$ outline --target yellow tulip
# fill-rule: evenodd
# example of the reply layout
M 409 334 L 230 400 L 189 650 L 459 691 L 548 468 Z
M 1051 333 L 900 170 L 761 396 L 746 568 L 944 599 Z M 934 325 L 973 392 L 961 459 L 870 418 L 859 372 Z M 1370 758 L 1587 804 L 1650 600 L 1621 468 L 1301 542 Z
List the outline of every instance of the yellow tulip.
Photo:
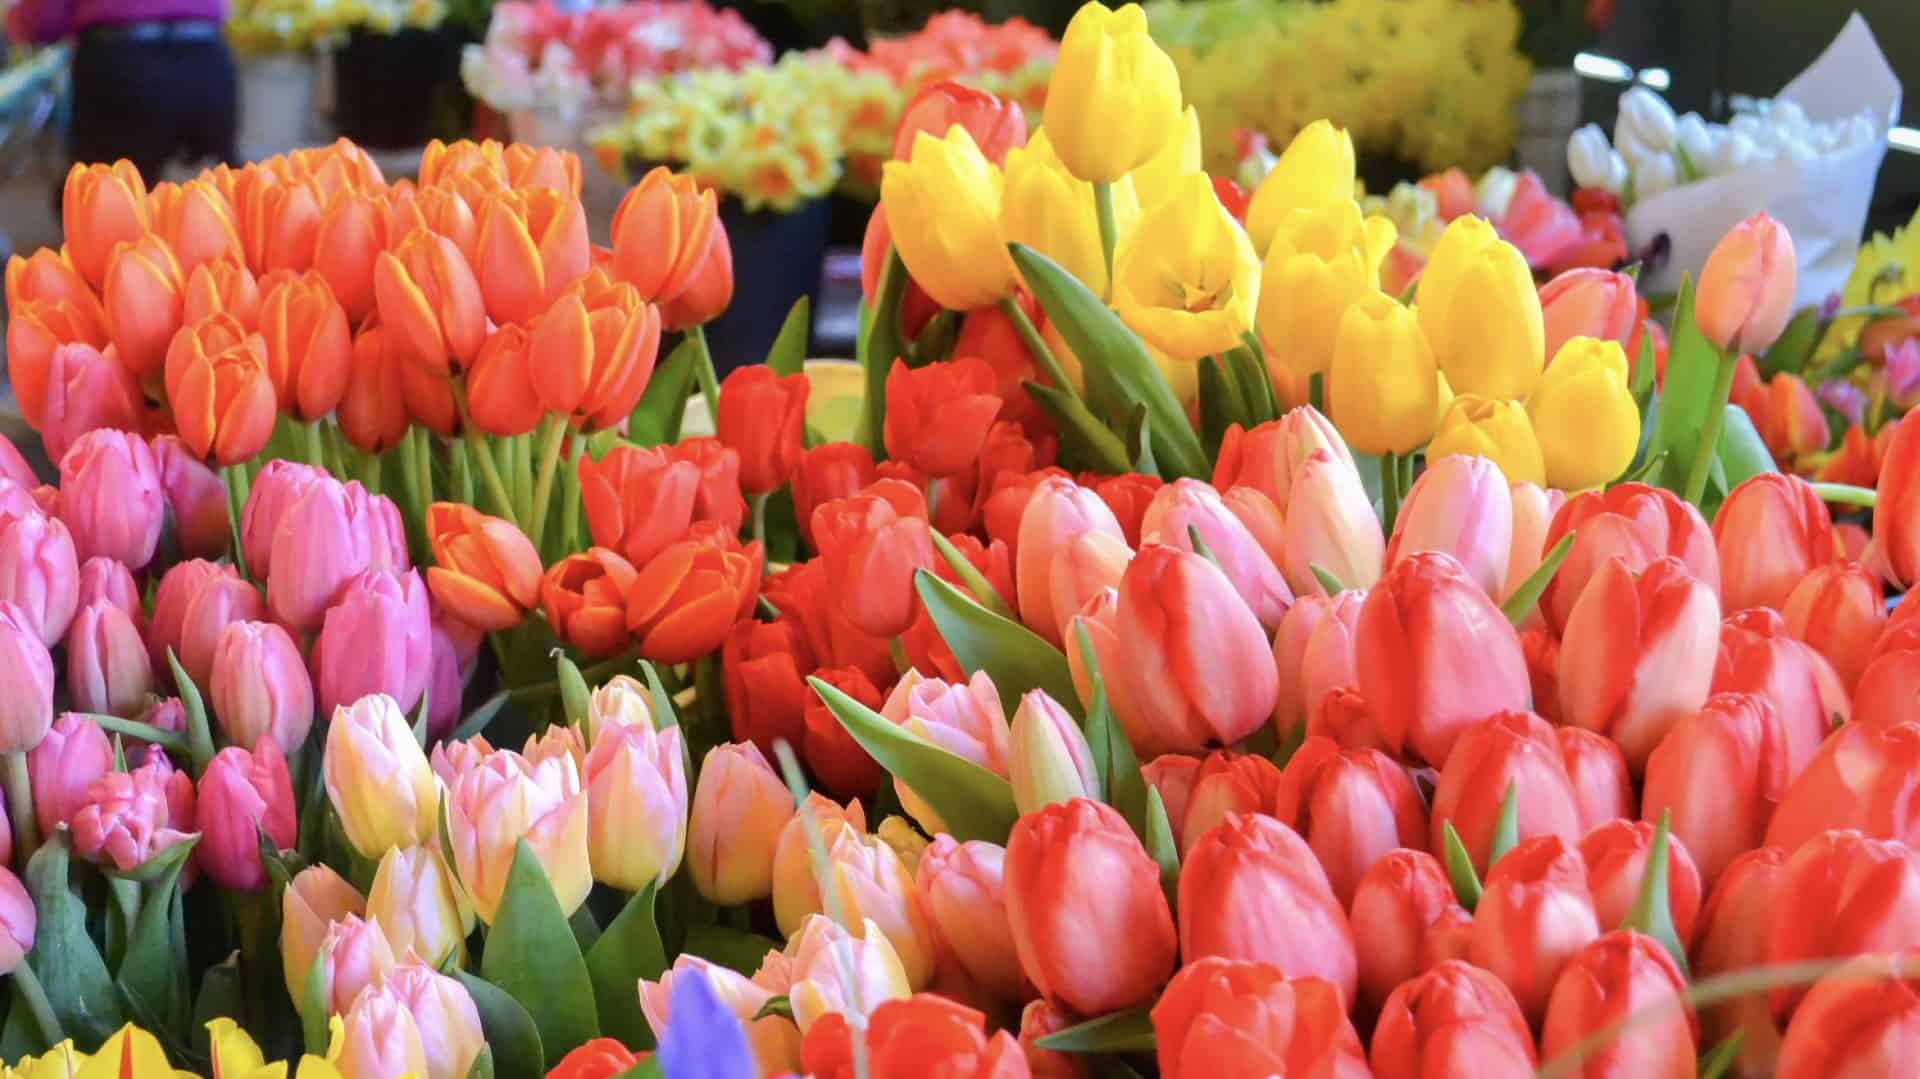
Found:
M 1191 104 L 1186 109 L 1174 133 L 1153 157 L 1129 173 L 1141 206 L 1149 208 L 1173 194 L 1181 177 L 1202 171 L 1202 141 L 1197 110 Z
M 1378 289 L 1378 267 L 1395 240 L 1394 226 L 1385 218 L 1376 216 L 1363 219 L 1357 203 L 1350 199 L 1291 211 L 1280 221 L 1263 265 L 1257 322 L 1271 357 L 1299 376 L 1324 371 L 1331 365 L 1334 340 L 1344 311 L 1353 301 Z
M 1061 265 L 1101 298 L 1109 293 L 1105 256 L 1099 231 L 1092 184 L 1075 178 L 1059 160 L 1043 130 L 1034 133 L 1026 146 L 1010 149 L 1006 157 L 1000 229 L 1005 241 L 1023 243 Z M 1139 216 L 1132 178 L 1124 178 L 1112 187 L 1117 233 L 1125 236 Z
M 1048 89 L 1042 120 L 1063 162 L 1074 175 L 1089 182 L 1113 182 L 1152 159 L 1177 132 L 1181 113 L 1179 78 L 1173 62 L 1149 36 L 1146 15 L 1139 5 L 1130 3 L 1112 11 L 1096 0 L 1091 0 L 1075 14 L 1061 40 Z
M 39 1057 L 23 1057 L 13 1066 L 7 1066 L 0 1060 L 0 1077 L 7 1079 L 73 1079 L 88 1059 L 87 1055 L 78 1051 L 69 1039 L 58 1044 Z
M 1449 223 L 1420 277 L 1415 309 L 1438 363 L 1457 392 L 1508 400 L 1524 398 L 1539 380 L 1544 361 L 1544 330 L 1540 303 L 1529 266 L 1517 248 L 1499 239 L 1491 224 L 1467 214 Z
M 1203 173 L 1184 176 L 1171 196 L 1143 214 L 1134 229 L 1122 239 L 1115 256 L 1113 302 L 1118 316 L 1147 342 L 1176 360 L 1195 361 L 1205 355 L 1225 352 L 1241 345 L 1241 335 L 1251 328 L 1260 279 L 1260 264 L 1246 235 L 1219 202 L 1209 179 Z
M 1323 119 L 1314 121 L 1297 134 L 1256 189 L 1248 207 L 1247 228 L 1256 249 L 1264 254 L 1283 220 L 1290 211 L 1354 198 L 1356 169 L 1352 141 L 1348 132 Z
M 955 124 L 943 140 L 922 131 L 916 136 L 909 161 L 887 161 L 881 183 L 881 197 L 895 247 L 913 278 L 936 302 L 949 309 L 964 310 L 985 306 L 1011 295 L 1017 286 L 1017 274 L 1000 232 L 1003 180 L 1000 169 L 986 159 L 964 127 Z
M 1433 355 L 1414 315 L 1394 299 L 1376 291 L 1351 304 L 1344 313 L 1337 334 L 1327 392 L 1330 418 L 1353 449 L 1377 455 L 1408 453 L 1428 441 L 1434 433 L 1439 386 Z
M 1615 341 L 1576 336 L 1563 345 L 1525 405 L 1541 447 L 1547 485 L 1571 492 L 1599 486 L 1618 477 L 1631 463 L 1640 439 L 1640 415 L 1628 383 L 1628 364 L 1622 347 Z
M 193 1079 L 191 1073 L 177 1072 L 169 1063 L 157 1037 L 129 1022 L 112 1036 L 73 1073 L 75 1079 L 173 1079 L 177 1076 Z M 56 1057 L 54 1069 L 47 1075 L 61 1075 L 62 1062 Z
M 1483 398 L 1471 395 L 1456 396 L 1442 416 L 1435 434 L 1427 448 L 1427 460 L 1431 462 L 1449 455 L 1476 455 L 1490 459 L 1499 467 L 1509 483 L 1544 484 L 1545 472 L 1540 444 L 1526 410 L 1520 403 Z

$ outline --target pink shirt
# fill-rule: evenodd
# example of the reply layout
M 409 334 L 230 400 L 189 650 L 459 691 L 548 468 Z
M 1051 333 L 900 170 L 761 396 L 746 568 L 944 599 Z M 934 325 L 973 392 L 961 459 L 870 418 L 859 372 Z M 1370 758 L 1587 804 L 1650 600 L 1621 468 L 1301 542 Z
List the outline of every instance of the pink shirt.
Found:
M 225 0 L 17 0 L 7 16 L 6 29 L 10 38 L 18 43 L 33 44 L 50 43 L 96 26 L 133 22 L 193 19 L 219 21 L 225 16 Z

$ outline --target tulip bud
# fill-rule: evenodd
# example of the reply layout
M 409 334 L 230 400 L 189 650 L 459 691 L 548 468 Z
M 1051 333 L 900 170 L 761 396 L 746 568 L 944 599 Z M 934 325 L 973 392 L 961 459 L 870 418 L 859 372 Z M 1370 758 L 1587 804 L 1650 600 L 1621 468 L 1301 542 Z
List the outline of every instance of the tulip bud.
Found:
M 101 296 L 113 344 L 120 362 L 137 375 L 148 375 L 161 370 L 170 341 L 183 322 L 185 279 L 180 265 L 170 247 L 158 234 L 150 233 L 114 249 L 107 261 Z
M 1545 1018 L 1541 1047 L 1543 1057 L 1552 1060 L 1579 1044 L 1584 1050 L 1589 1037 L 1631 1016 L 1647 1016 L 1629 1037 L 1618 1033 L 1584 1059 L 1582 1068 L 1604 1074 L 1633 1075 L 1675 1074 L 1697 1067 L 1694 1021 L 1686 1006 L 1687 981 L 1662 945 L 1652 937 L 1632 930 L 1619 930 L 1596 939 L 1572 956 L 1555 984 Z
M 104 602 L 84 608 L 72 623 L 67 640 L 68 692 L 75 707 L 82 711 L 132 717 L 144 710 L 154 683 L 148 655 L 138 629 L 125 611 Z
M 795 1021 L 803 1033 L 824 1016 L 836 1013 L 858 1019 L 886 1002 L 911 995 L 906 973 L 886 934 L 869 919 L 857 937 L 823 914 L 812 914 L 789 937 L 784 955 L 769 955 L 769 967 L 779 958 L 780 978 L 768 979 L 768 966 L 754 980 L 770 991 L 785 992 L 792 1004 Z
M 135 166 L 122 160 L 113 164 L 74 165 L 67 175 L 60 204 L 69 257 L 86 282 L 98 288 L 103 282 L 109 260 L 119 243 L 137 241 L 150 227 L 147 189 Z
M 68 528 L 56 518 L 34 512 L 0 517 L 0 602 L 12 604 L 22 626 L 31 630 L 49 649 L 63 639 L 77 609 L 79 560 Z
M 932 567 L 934 560 L 924 500 L 919 491 L 898 480 L 880 480 L 856 496 L 820 505 L 812 514 L 811 528 L 843 613 L 861 631 L 881 638 L 896 636 L 910 626 L 918 603 L 913 584 L 913 569 Z
M 5 929 L 0 934 L 0 972 L 10 976 L 24 962 L 26 955 L 34 949 L 37 925 L 37 916 L 33 901 L 17 877 L 4 866 L 0 866 L 0 926 Z
M 1723 622 L 1712 693 L 1745 692 L 1763 696 L 1771 702 L 1784 728 L 1789 777 L 1800 773 L 1831 729 L 1850 715 L 1850 702 L 1831 665 L 1814 650 L 1788 636 L 1784 621 L 1772 609 L 1758 608 L 1732 614 Z
M 634 285 L 646 300 L 662 303 L 676 298 L 692 284 L 709 252 L 711 234 L 718 228 L 717 201 L 713 193 L 700 187 L 691 176 L 678 175 L 665 168 L 656 167 L 628 192 L 615 212 L 613 225 L 614 271 L 621 279 Z M 661 237 L 673 238 L 663 244 Z
M 1133 551 L 1124 540 L 1104 532 L 1092 531 L 1072 537 L 1053 556 L 1049 573 L 1048 590 L 1052 609 L 1062 623 L 1057 630 L 1063 643 L 1078 647 L 1065 624 L 1078 615 L 1095 595 L 1109 588 L 1117 589 Z
M 1634 790 L 1629 776 L 1628 765 L 1618 745 L 1603 735 L 1579 728 L 1559 726 L 1553 732 L 1559 744 L 1573 797 L 1579 832 L 1583 834 L 1608 821 L 1635 816 Z
M 456 780 L 447 797 L 448 821 L 455 866 L 481 920 L 491 925 L 504 891 L 518 842 L 524 838 L 543 868 L 562 910 L 570 914 L 583 902 L 592 885 L 588 844 L 588 800 L 573 759 L 566 755 L 533 762 L 512 751 L 496 751 Z
M 1178 129 L 1181 115 L 1178 77 L 1172 61 L 1149 36 L 1146 15 L 1131 3 L 1113 11 L 1103 5 L 1085 6 L 1076 13 L 1063 36 L 1043 122 L 1063 163 L 1076 177 L 1089 182 L 1113 182 L 1151 159 Z M 1094 116 L 1115 108 L 1132 118 L 1127 130 L 1105 139 L 1094 136 Z
M 1546 1015 L 1549 997 L 1566 966 L 1587 943 L 1600 937 L 1601 929 L 1587 885 L 1585 867 L 1575 846 L 1557 835 L 1544 835 L 1521 842 L 1491 868 L 1485 879 L 1485 890 L 1474 913 L 1469 952 L 1473 964 L 1494 974 L 1510 988 L 1531 1022 Z
M 435 838 L 441 792 L 407 719 L 392 698 L 375 693 L 334 709 L 327 734 L 323 766 L 326 790 L 347 837 L 363 858 L 378 859 L 394 847 L 410 847 Z
M 289 510 L 317 486 L 330 482 L 330 477 L 323 469 L 290 460 L 278 458 L 267 462 L 252 483 L 240 523 L 242 549 L 250 572 L 264 579 L 271 574 L 271 556 L 276 535 Z
M 24 613 L 11 602 L 0 602 L 0 683 L 10 687 L 0 704 L 0 753 L 22 753 L 34 748 L 46 737 L 53 722 L 54 674 L 50 655 Z
M 1789 852 L 1777 847 L 1758 847 L 1741 854 L 1726 866 L 1702 911 L 1696 941 L 1691 954 L 1694 976 L 1704 979 L 1765 964 L 1768 926 L 1776 903 L 1778 881 Z M 1753 993 L 1701 1009 L 1702 1043 L 1718 1044 L 1737 1032 L 1744 1032 L 1733 1074 L 1745 1077 L 1773 1075 L 1782 1031 L 1776 1026 L 1767 993 Z
M 1259 813 L 1279 817 L 1284 784 L 1281 770 L 1265 757 L 1217 749 L 1199 763 L 1190 781 L 1190 787 L 1180 811 L 1180 822 L 1174 835 L 1179 851 L 1190 850 L 1201 836 L 1226 820 L 1229 815 Z
M 1318 737 L 1306 740 L 1290 760 L 1275 798 L 1275 816 L 1300 833 L 1314 852 L 1343 908 L 1352 901 L 1356 886 L 1375 862 L 1397 848 L 1419 848 L 1427 832 L 1426 809 L 1419 791 L 1405 769 L 1373 749 L 1343 749 L 1330 738 Z
M 1005 850 L 988 842 L 972 841 L 962 844 L 943 834 L 936 837 L 923 853 L 916 871 L 917 888 L 937 946 L 940 969 L 954 963 L 993 997 L 1002 1000 L 1018 999 L 1021 991 L 1021 967 L 1007 917 L 1007 897 L 1003 878 Z
M 803 430 L 809 387 L 805 376 L 797 373 L 783 377 L 763 366 L 745 366 L 732 371 L 723 382 L 716 431 L 721 441 L 741 455 L 743 489 L 752 494 L 766 494 L 786 485 L 798 466 L 803 452 Z
M 1618 477 L 1631 463 L 1640 440 L 1640 413 L 1629 388 L 1628 363 L 1619 343 L 1575 336 L 1560 349 L 1527 401 L 1527 411 L 1540 442 L 1547 486 L 1572 491 L 1602 486 Z M 1570 437 L 1566 426 L 1577 422 L 1584 433 L 1581 438 Z
M 1491 223 L 1469 215 L 1450 222 L 1421 274 L 1415 313 L 1435 360 L 1455 391 L 1496 399 L 1516 399 L 1526 397 L 1539 379 L 1544 360 L 1544 334 L 1540 300 L 1524 255 L 1500 238 Z
M 166 581 L 157 597 L 149 647 L 159 652 L 158 664 L 166 666 L 165 648 L 173 647 L 182 668 L 198 687 L 210 687 L 219 641 L 230 624 L 263 621 L 267 614 L 259 592 L 224 565 L 219 572 L 183 574 L 177 595 L 186 597 L 179 609 L 177 634 L 166 632 L 176 616 L 167 604 Z
M 1030 629 L 1056 643 L 1061 640 L 1062 626 L 1078 610 L 1058 611 L 1052 603 L 1051 584 L 1052 567 L 1072 538 L 1095 532 L 1125 542 L 1123 530 L 1107 504 L 1094 492 L 1065 477 L 1048 477 L 1035 486 L 1020 517 L 1018 541 L 1015 545 L 1015 567 L 1021 619 Z
M 419 1079 L 465 1079 L 486 1044 L 477 1008 L 467 989 L 458 980 L 440 973 L 424 962 L 403 960 L 384 975 L 379 985 L 412 1016 L 421 1039 L 426 1065 Z
M 1330 416 L 1353 447 L 1372 454 L 1407 454 L 1431 439 L 1439 415 L 1438 368 L 1421 319 L 1390 297 L 1378 293 L 1364 296 L 1346 308 L 1337 331 L 1327 389 Z M 1484 311 L 1475 318 L 1486 320 Z
M 486 321 L 480 286 L 466 257 L 451 239 L 418 227 L 390 251 L 380 252 L 374 264 L 373 281 L 379 315 L 396 357 L 437 372 L 446 371 L 450 363 L 463 367 L 472 361 L 484 338 Z
M 1541 596 L 1541 609 L 1552 628 L 1563 630 L 1574 605 L 1591 577 L 1613 557 L 1623 558 L 1630 572 L 1638 572 L 1660 556 L 1674 556 L 1684 562 L 1689 573 L 1718 595 L 1720 588 L 1720 568 L 1711 533 L 1698 510 L 1671 492 L 1629 482 L 1570 498 L 1555 515 L 1543 541 L 1542 552 L 1549 550 L 1568 534 L 1577 536 L 1571 552 Z
M 687 832 L 687 867 L 700 894 L 721 905 L 767 898 L 774 893 L 774 848 L 780 839 L 781 828 L 793 817 L 793 798 L 758 748 L 750 744 L 713 747 L 701 761 Z
M 1403 849 L 1390 852 L 1376 861 L 1359 882 L 1352 895 L 1350 913 L 1358 967 L 1360 996 L 1369 1011 L 1378 1009 L 1400 985 L 1423 972 L 1427 937 L 1444 916 L 1456 911 L 1463 915 L 1445 871 L 1436 858 L 1419 849 Z
M 1087 1079 L 1088 1069 L 1079 1054 L 1041 1048 L 1037 1043 L 1042 1039 L 1075 1025 L 1070 1014 L 1041 998 L 1027 1003 L 1021 1014 L 1019 1043 L 1034 1079 Z
M 429 1071 L 420 1029 L 409 1011 L 384 984 L 371 983 L 367 992 L 352 999 L 349 1005 L 335 1008 L 335 1013 L 344 1015 L 336 1066 L 343 1079 L 373 1079 L 377 1077 L 410 1075 L 431 1079 L 441 1079 Z
M 1182 479 L 1161 488 L 1152 499 L 1142 520 L 1141 542 L 1195 552 L 1191 533 L 1197 533 L 1216 564 L 1225 572 L 1238 593 L 1265 627 L 1276 627 L 1294 598 L 1278 567 L 1245 524 L 1229 510 L 1216 491 L 1198 480 Z
M 519 624 L 521 612 L 537 603 L 541 572 L 539 556 L 523 533 L 509 521 L 483 515 L 470 507 L 441 501 L 429 507 L 426 525 L 436 564 L 427 571 L 427 581 L 436 601 L 468 624 L 493 633 Z
M 650 722 L 602 729 L 588 755 L 584 772 L 589 811 L 589 858 L 596 880 L 624 891 L 638 892 L 651 883 L 661 886 L 678 870 L 687 838 L 688 798 L 679 727 L 656 732 Z
M 410 952 L 431 967 L 438 967 L 452 958 L 457 965 L 465 960 L 465 940 L 472 928 L 473 912 L 460 885 L 435 846 L 393 847 L 381 857 L 365 904 L 368 920 L 378 925 L 395 955 L 405 958 Z
M 1009 773 L 1017 806 L 1023 815 L 1049 804 L 1096 796 L 1100 784 L 1089 747 L 1076 722 L 1042 690 L 1034 690 L 1024 695 L 1012 722 Z
M 35 817 L 41 835 L 51 837 L 88 801 L 87 792 L 93 782 L 114 768 L 113 747 L 99 725 L 84 716 L 66 713 L 55 722 L 42 740 L 27 753 L 27 765 Z
M 131 772 L 104 771 L 87 787 L 83 802 L 68 821 L 76 855 L 129 874 L 163 851 L 184 840 L 195 827 L 196 810 L 193 783 L 185 773 L 174 770 L 164 754 L 152 750 L 146 763 Z
M 365 916 L 366 900 L 354 887 L 324 863 L 311 866 L 296 874 L 283 893 L 280 938 L 280 951 L 289 997 L 304 1008 L 308 976 L 333 923 L 351 916 Z
M 138 430 L 145 411 L 145 400 L 136 379 L 110 351 L 106 355 L 83 341 L 56 346 L 47 357 L 42 396 L 35 419 L 47 454 L 53 461 L 61 461 L 70 447 L 87 433 L 101 429 Z
M 1315 120 L 1295 135 L 1255 191 L 1247 211 L 1247 231 L 1257 251 L 1268 252 L 1273 236 L 1289 213 L 1298 209 L 1313 209 L 1353 197 L 1355 174 L 1355 158 L 1351 134 L 1326 120 Z
M 1317 594 L 1303 595 L 1289 610 L 1275 637 L 1274 659 L 1279 679 L 1279 692 L 1274 715 L 1277 730 L 1284 736 L 1305 724 L 1308 734 L 1326 734 L 1318 723 L 1324 699 L 1337 688 L 1355 686 L 1353 643 L 1354 631 L 1365 596 L 1363 592 L 1348 589 L 1330 597 Z
M 1453 959 L 1394 989 L 1386 1000 L 1372 1040 L 1371 1063 L 1374 1074 L 1391 1078 L 1472 1074 L 1484 1069 L 1499 1069 L 1488 1074 L 1526 1074 L 1538 1064 L 1531 1032 L 1511 991 L 1491 973 Z
M 1450 823 L 1479 873 L 1487 873 L 1492 843 L 1508 787 L 1513 788 L 1518 802 L 1518 838 L 1553 835 L 1573 844 L 1581 834 L 1579 812 L 1554 730 L 1535 714 L 1505 711 L 1469 726 L 1455 743 L 1434 792 L 1430 849 L 1442 850 L 1444 826 Z
M 1423 551 L 1439 551 L 1453 556 L 1471 579 L 1496 601 L 1503 600 L 1512 540 L 1512 500 L 1507 480 L 1493 461 L 1483 457 L 1448 456 L 1432 462 L 1408 492 L 1399 512 L 1386 559 L 1390 567 L 1409 555 Z
M 261 834 L 280 849 L 292 847 L 296 839 L 296 818 L 290 779 L 282 752 L 272 740 L 262 738 L 253 753 L 234 745 L 218 752 L 198 781 L 196 815 L 202 839 L 194 854 L 198 865 L 221 887 L 239 891 L 257 891 L 268 882 L 260 856 Z
M 1369 1074 L 1362 1045 L 1335 985 L 1316 977 L 1292 977 L 1271 965 L 1210 957 L 1188 962 L 1171 981 L 1151 1012 L 1160 1074 L 1167 1079 L 1201 1079 L 1218 1074 L 1225 1058 L 1248 1075 L 1289 1074 L 1306 1060 L 1323 1076 L 1353 1079 Z
M 1796 477 L 1778 473 L 1762 473 L 1736 487 L 1722 504 L 1714 519 L 1714 537 L 1721 554 L 1722 597 L 1729 612 L 1763 606 L 1782 610 L 1795 586 L 1816 568 L 1833 561 L 1834 545 L 1831 516 L 1810 484 Z
M 885 444 L 889 455 L 935 478 L 950 477 L 975 466 L 989 431 L 1003 403 L 995 391 L 996 377 L 985 361 L 974 357 L 961 357 L 953 361 L 912 369 L 896 358 L 886 380 Z
M 297 420 L 314 420 L 333 411 L 345 394 L 349 373 L 351 340 L 347 316 L 323 276 L 311 270 L 303 276 L 290 279 L 266 292 L 260 313 L 260 329 L 266 345 L 270 374 L 282 408 Z
M 837 893 L 843 917 L 877 927 L 886 934 L 912 986 L 925 986 L 932 976 L 935 957 L 934 937 L 910 872 L 890 845 L 843 825 L 826 833 L 827 875 Z M 824 910 L 817 880 L 810 875 L 798 881 L 781 874 L 775 885 L 775 915 L 783 928 L 800 926 L 807 916 Z
M 1778 338 L 1792 312 L 1796 283 L 1796 263 L 1793 241 L 1788 230 L 1763 212 L 1747 218 L 1719 239 L 1702 270 L 1694 297 L 1695 319 L 1702 333 L 1717 349 L 1759 354 Z
M 1437 462 L 1451 456 L 1473 456 L 1492 460 L 1504 478 L 1517 484 L 1540 484 L 1546 479 L 1540 441 L 1524 406 L 1519 402 L 1488 399 L 1469 394 L 1459 394 L 1445 406 L 1427 450 L 1429 461 Z
M 1006 848 L 1005 881 L 1009 922 L 1022 971 L 1045 995 L 1083 1014 L 1099 1014 L 1148 1001 L 1174 966 L 1177 940 L 1156 865 L 1116 811 L 1101 803 L 1077 800 L 1048 806 L 1017 821 Z M 1087 867 L 1102 866 L 1096 878 Z
M 1545 336 L 1545 355 L 1550 358 L 1557 356 L 1565 343 L 1577 336 L 1616 342 L 1627 347 L 1639 320 L 1638 297 L 1634 281 L 1626 275 L 1592 267 L 1580 267 L 1561 272 L 1539 290 Z
M 1866 701 L 1864 674 L 1877 656 L 1875 646 L 1887 621 L 1886 606 L 1879 579 L 1857 562 L 1830 562 L 1815 567 L 1793 586 L 1781 610 L 1789 631 L 1828 660 L 1849 692 L 1855 692 L 1855 716 L 1864 721 L 1875 713 Z
M 1655 834 L 1654 824 L 1615 819 L 1594 829 L 1581 839 L 1578 849 L 1587 868 L 1588 884 L 1601 925 L 1622 925 L 1628 919 L 1638 898 L 1647 870 L 1648 857 Z M 1683 949 L 1690 942 L 1703 893 L 1701 877 L 1689 852 L 1678 836 L 1669 836 L 1668 899 L 1671 919 Z
M 130 570 L 122 563 L 106 558 L 92 558 L 81 565 L 78 581 L 78 608 L 82 609 L 95 604 L 103 604 L 115 607 L 127 615 L 137 630 L 144 632 L 146 626 L 143 589 L 135 582 Z
M 800 1067 L 801 1035 L 793 1019 L 781 1015 L 763 1013 L 774 993 L 737 972 L 685 953 L 657 980 L 640 982 L 640 1008 L 658 1038 L 664 1038 L 670 1020 L 672 1002 L 687 1000 L 678 987 L 682 979 L 704 980 L 713 999 L 744 1026 L 747 1044 L 759 1074 L 778 1074 Z
M 252 746 L 267 738 L 276 742 L 283 753 L 297 750 L 304 742 L 314 715 L 313 689 L 297 646 L 281 626 L 265 622 L 236 621 L 221 630 L 214 654 L 211 676 L 211 698 L 222 732 L 237 746 Z

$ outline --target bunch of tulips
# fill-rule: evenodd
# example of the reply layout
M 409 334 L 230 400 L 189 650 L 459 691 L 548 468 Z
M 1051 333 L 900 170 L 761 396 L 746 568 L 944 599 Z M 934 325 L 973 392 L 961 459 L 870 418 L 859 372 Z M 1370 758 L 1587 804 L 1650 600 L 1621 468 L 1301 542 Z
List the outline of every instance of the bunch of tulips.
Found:
M 764 361 L 715 379 L 699 326 L 729 303 L 731 254 L 711 193 L 661 170 L 626 195 L 607 251 L 588 244 L 572 157 L 523 147 L 434 146 L 415 181 L 389 184 L 348 144 L 148 191 L 127 166 L 76 168 L 66 192 L 67 244 L 8 266 L 9 364 L 59 482 L 0 448 L 0 736 L 8 825 L 0 855 L 1 1056 L 22 1076 L 568 1077 L 1313 1076 L 1886 1074 L 1920 1045 L 1920 821 L 1907 790 L 1920 758 L 1920 608 L 1896 597 L 1920 579 L 1920 424 L 1892 427 L 1868 483 L 1814 482 L 1779 470 L 1738 372 L 1788 326 L 1793 241 L 1765 217 L 1729 232 L 1662 332 L 1625 274 L 1581 268 L 1537 284 L 1521 252 L 1469 213 L 1449 223 L 1405 299 L 1379 287 L 1392 227 L 1354 202 L 1351 143 L 1330 125 L 1304 131 L 1250 196 L 1198 172 L 1177 82 L 1138 10 L 1089 4 L 1067 30 L 1037 133 L 1014 104 L 953 83 L 928 89 L 904 117 L 869 237 L 863 413 L 853 442 L 823 442 L 808 426 L 801 311 Z M 716 436 L 678 437 L 695 386 Z

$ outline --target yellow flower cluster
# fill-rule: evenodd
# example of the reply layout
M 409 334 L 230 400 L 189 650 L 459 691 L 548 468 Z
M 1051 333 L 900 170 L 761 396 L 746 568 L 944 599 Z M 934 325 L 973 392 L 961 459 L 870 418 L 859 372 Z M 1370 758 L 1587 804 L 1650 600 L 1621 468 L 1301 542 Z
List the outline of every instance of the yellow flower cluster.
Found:
M 80 1053 L 68 1039 L 38 1057 L 24 1057 L 11 1065 L 0 1061 L 0 1079 L 199 1079 L 193 1073 L 172 1068 L 157 1037 L 129 1023 L 107 1040 L 96 1054 Z M 326 1057 L 304 1056 L 294 1070 L 286 1062 L 268 1063 L 255 1041 L 230 1018 L 214 1019 L 207 1024 L 213 1056 L 213 1074 L 221 1079 L 289 1079 L 290 1071 L 293 1079 L 340 1079 L 341 1023 L 337 1017 L 331 1021 L 331 1044 Z
M 446 0 L 233 0 L 225 27 L 228 40 L 235 49 L 245 54 L 310 51 L 337 45 L 350 30 L 363 27 L 376 33 L 391 34 L 404 29 L 435 29 L 446 19 L 448 8 Z
M 1315 119 L 1326 118 L 1348 130 L 1360 152 L 1403 159 L 1429 172 L 1456 165 L 1476 171 L 1505 159 L 1516 134 L 1513 104 L 1526 88 L 1531 66 L 1515 47 L 1521 21 L 1512 0 L 1336 0 L 1308 4 L 1295 0 L 1158 0 L 1149 7 L 1155 34 L 1176 61 L 1187 98 L 1200 112 L 1210 170 L 1231 173 L 1235 130 L 1256 129 L 1281 146 Z
M 1841 295 L 1841 307 L 1846 308 L 1862 307 L 1871 304 L 1891 304 L 1909 295 L 1920 294 L 1920 209 L 1910 221 L 1890 234 L 1876 233 L 1861 246 Z M 1864 316 L 1848 316 L 1835 319 L 1829 327 L 1815 358 L 1817 363 L 1824 363 L 1856 343 L 1868 319 Z

